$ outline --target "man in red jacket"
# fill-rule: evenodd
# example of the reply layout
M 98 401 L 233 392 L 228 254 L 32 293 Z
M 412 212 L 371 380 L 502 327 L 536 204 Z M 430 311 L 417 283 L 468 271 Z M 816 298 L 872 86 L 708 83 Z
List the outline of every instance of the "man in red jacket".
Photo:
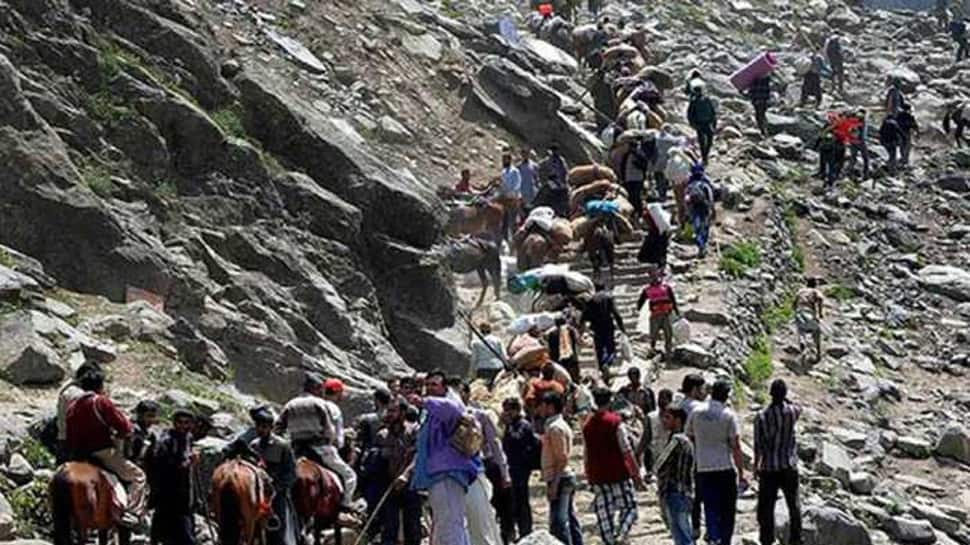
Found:
M 624 545 L 628 543 L 628 535 L 638 516 L 635 494 L 635 487 L 643 488 L 643 483 L 631 440 L 620 415 L 610 410 L 613 392 L 606 388 L 599 388 L 592 393 L 597 410 L 582 428 L 585 442 L 585 466 L 586 476 L 595 494 L 594 505 L 600 534 L 604 545 Z
M 134 429 L 130 419 L 104 394 L 104 374 L 98 370 L 84 375 L 79 384 L 84 393 L 69 406 L 66 417 L 67 445 L 72 460 L 84 461 L 93 459 L 128 485 L 128 503 L 122 523 L 128 526 L 136 526 L 144 515 L 146 480 L 145 474 L 136 464 L 124 458 L 124 451 L 117 446 L 116 441 L 130 436 Z

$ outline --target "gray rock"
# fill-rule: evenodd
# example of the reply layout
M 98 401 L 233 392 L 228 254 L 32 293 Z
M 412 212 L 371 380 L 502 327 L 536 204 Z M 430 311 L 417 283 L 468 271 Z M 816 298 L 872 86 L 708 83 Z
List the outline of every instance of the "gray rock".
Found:
M 554 537 L 546 530 L 537 530 L 517 542 L 516 545 L 561 545 L 560 541 Z
M 970 178 L 958 175 L 949 175 L 938 178 L 936 181 L 936 185 L 941 189 L 948 191 L 953 191 L 959 193 L 970 193 Z
M 730 324 L 730 317 L 724 312 L 720 310 L 716 310 L 694 307 L 693 306 L 684 312 L 684 317 L 690 322 L 706 323 L 711 325 L 720 326 L 725 326 Z
M 392 117 L 384 115 L 378 121 L 379 134 L 382 139 L 389 142 L 404 144 L 410 142 L 413 138 L 413 134 L 403 125 Z
M 861 522 L 851 515 L 833 507 L 825 506 L 812 506 L 803 510 L 803 522 L 802 545 L 872 545 L 872 540 L 867 529 Z M 783 545 L 791 545 L 787 527 L 776 527 L 776 535 Z
M 299 41 L 280 34 L 269 28 L 264 28 L 263 32 L 272 42 L 285 51 L 296 64 L 314 73 L 325 73 L 327 70 L 327 66 Z
M 0 492 L 0 540 L 9 540 L 15 537 L 14 513 L 11 505 L 4 495 Z
M 918 545 L 930 545 L 936 542 L 936 536 L 930 522 L 925 520 L 916 520 L 900 517 L 892 517 L 884 526 L 883 528 L 889 536 L 899 543 Z
M 962 427 L 958 425 L 952 425 L 947 428 L 938 440 L 934 450 L 936 455 L 955 459 L 966 464 L 970 464 L 970 434 Z
M 953 266 L 943 265 L 930 265 L 920 270 L 918 279 L 923 288 L 931 292 L 947 296 L 961 302 L 970 301 L 970 271 Z
M 915 502 L 910 505 L 910 513 L 916 518 L 926 520 L 930 522 L 935 529 L 949 534 L 955 534 L 961 529 L 961 520 L 944 512 L 935 506 Z
M 62 361 L 51 345 L 35 332 L 31 313 L 20 311 L 0 317 L 0 372 L 5 380 L 18 385 L 40 385 L 57 383 L 64 378 L 65 370 Z
M 551 72 L 566 74 L 570 74 L 578 71 L 578 64 L 573 56 L 552 44 L 547 41 L 526 37 L 521 40 L 520 45 L 534 55 L 540 58 L 547 66 L 551 68 Z
M 864 495 L 868 495 L 872 493 L 876 486 L 876 480 L 874 476 L 865 472 L 850 473 L 850 490 L 854 493 Z
M 14 300 L 19 299 L 28 292 L 38 292 L 41 286 L 32 278 L 0 264 L 0 300 Z
M 913 458 L 922 459 L 930 457 L 933 450 L 933 445 L 928 441 L 922 438 L 910 436 L 902 436 L 897 439 L 896 444 L 897 449 L 906 455 Z
M 688 343 L 675 347 L 673 354 L 672 360 L 675 365 L 694 367 L 705 369 L 712 367 L 716 362 L 715 356 L 711 353 L 700 346 L 692 343 Z
M 402 44 L 407 51 L 414 55 L 418 55 L 435 62 L 440 61 L 442 57 L 444 47 L 435 37 L 428 33 L 417 35 L 409 33 L 404 33 L 401 38 Z
M 159 400 L 174 407 L 182 407 L 191 409 L 197 413 L 210 416 L 220 410 L 220 406 L 218 402 L 192 395 L 177 389 L 173 389 L 166 391 Z
M 822 446 L 821 455 L 817 463 L 817 470 L 820 474 L 832 477 L 840 481 L 844 486 L 848 486 L 850 482 L 850 478 L 853 468 L 853 463 L 847 451 L 841 446 L 836 443 L 826 442 Z
M 11 457 L 9 462 L 3 472 L 8 478 L 19 486 L 30 483 L 34 477 L 34 469 L 28 461 L 20 453 L 14 453 Z

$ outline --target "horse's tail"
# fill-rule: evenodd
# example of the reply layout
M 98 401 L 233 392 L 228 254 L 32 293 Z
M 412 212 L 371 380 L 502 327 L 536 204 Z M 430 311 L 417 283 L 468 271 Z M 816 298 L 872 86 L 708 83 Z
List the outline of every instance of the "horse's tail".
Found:
M 221 545 L 240 545 L 241 534 L 242 512 L 238 492 L 229 482 L 225 482 L 219 492 L 219 509 L 217 522 L 219 527 L 220 539 Z
M 48 490 L 53 521 L 54 545 L 71 545 L 72 541 L 71 528 L 73 515 L 72 510 L 73 506 L 71 484 L 70 480 L 64 471 L 58 471 L 51 481 Z

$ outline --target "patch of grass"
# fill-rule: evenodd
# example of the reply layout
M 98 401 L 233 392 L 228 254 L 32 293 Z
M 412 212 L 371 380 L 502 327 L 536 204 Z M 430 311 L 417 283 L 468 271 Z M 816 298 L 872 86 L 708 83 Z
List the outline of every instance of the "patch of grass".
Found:
M 241 114 L 237 106 L 231 106 L 217 111 L 211 114 L 212 120 L 222 129 L 225 134 L 236 138 L 243 139 L 247 139 L 247 134 L 242 122 Z
M 184 369 L 174 371 L 170 366 L 157 372 L 156 383 L 162 387 L 181 390 L 193 396 L 218 403 L 221 409 L 240 414 L 244 408 L 237 399 L 218 390 L 219 383 L 201 374 Z
M 16 312 L 22 308 L 22 303 L 18 300 L 17 302 L 12 302 L 6 301 L 0 302 L 0 316 L 2 316 Z
M 27 437 L 22 443 L 18 451 L 34 468 L 53 468 L 55 465 L 55 459 L 45 446 L 32 437 Z
M 79 167 L 81 178 L 81 182 L 96 194 L 102 197 L 106 197 L 110 195 L 113 185 L 111 181 L 111 170 L 105 165 L 94 160 L 90 160 L 82 163 Z
M 156 195 L 162 198 L 175 199 L 178 195 L 178 191 L 177 186 L 174 181 L 166 179 L 167 180 L 156 180 L 154 187 Z
M 742 277 L 746 271 L 760 265 L 762 258 L 760 249 L 756 242 L 749 241 L 741 241 L 730 245 L 723 249 L 719 267 L 729 276 L 736 278 Z
M 791 322 L 795 316 L 794 302 L 795 296 L 795 292 L 787 292 L 779 303 L 766 309 L 762 312 L 761 317 L 769 333 L 773 333 L 783 326 Z
M 14 268 L 16 264 L 13 258 L 6 249 L 0 247 L 0 265 L 9 268 Z
M 21 538 L 40 537 L 46 531 L 53 527 L 53 522 L 48 503 L 48 481 L 43 479 L 35 479 L 34 481 L 11 492 L 8 497 L 14 516 L 14 530 L 17 536 Z
M 772 355 L 772 345 L 770 340 L 767 335 L 763 335 L 756 339 L 753 345 L 751 353 L 745 361 L 743 365 L 749 386 L 755 390 L 759 390 L 763 388 L 772 375 L 774 370 Z
M 795 265 L 798 272 L 804 272 L 806 267 L 806 261 L 804 251 L 800 245 L 795 244 L 793 248 L 791 258 Z
M 836 284 L 829 287 L 825 290 L 825 295 L 830 298 L 842 302 L 850 300 L 858 296 L 858 294 L 855 289 L 841 284 Z
M 87 102 L 87 109 L 95 119 L 105 123 L 114 122 L 119 122 L 124 120 L 133 118 L 136 114 L 133 110 L 125 106 L 107 90 L 103 90 L 88 97 Z
M 679 242 L 684 243 L 694 243 L 694 232 L 692 224 L 686 223 L 682 225 L 676 235 Z

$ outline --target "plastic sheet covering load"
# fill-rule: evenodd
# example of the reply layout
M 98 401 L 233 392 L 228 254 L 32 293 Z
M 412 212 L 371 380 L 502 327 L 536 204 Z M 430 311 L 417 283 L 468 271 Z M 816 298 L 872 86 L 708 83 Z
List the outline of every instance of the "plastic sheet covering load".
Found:
M 584 165 L 575 167 L 569 171 L 567 178 L 568 184 L 573 187 L 581 186 L 598 180 L 605 179 L 609 180 L 615 183 L 617 181 L 617 177 L 613 170 L 607 166 L 593 163 L 595 164 Z
M 553 221 L 555 218 L 555 212 L 551 207 L 541 206 L 532 210 L 521 228 L 527 230 L 532 226 L 536 226 L 545 232 L 549 232 L 552 227 Z
M 671 216 L 665 211 L 660 203 L 649 203 L 647 207 L 649 213 L 654 223 L 661 233 L 667 233 L 671 228 Z
M 772 52 L 763 52 L 730 76 L 730 81 L 738 91 L 744 91 L 748 89 L 754 81 L 769 74 L 774 71 L 777 66 L 777 58 Z
M 689 177 L 692 164 L 691 160 L 683 148 L 673 148 L 668 151 L 668 156 L 665 171 L 666 178 L 672 182 L 679 182 L 685 180 Z
M 586 203 L 584 209 L 585 215 L 592 218 L 613 214 L 616 215 L 620 214 L 620 204 L 611 200 L 591 200 Z
M 513 320 L 504 330 L 508 333 L 518 335 L 526 333 L 534 327 L 542 331 L 546 331 L 554 326 L 558 313 L 543 312 L 545 313 L 525 314 L 520 316 Z

